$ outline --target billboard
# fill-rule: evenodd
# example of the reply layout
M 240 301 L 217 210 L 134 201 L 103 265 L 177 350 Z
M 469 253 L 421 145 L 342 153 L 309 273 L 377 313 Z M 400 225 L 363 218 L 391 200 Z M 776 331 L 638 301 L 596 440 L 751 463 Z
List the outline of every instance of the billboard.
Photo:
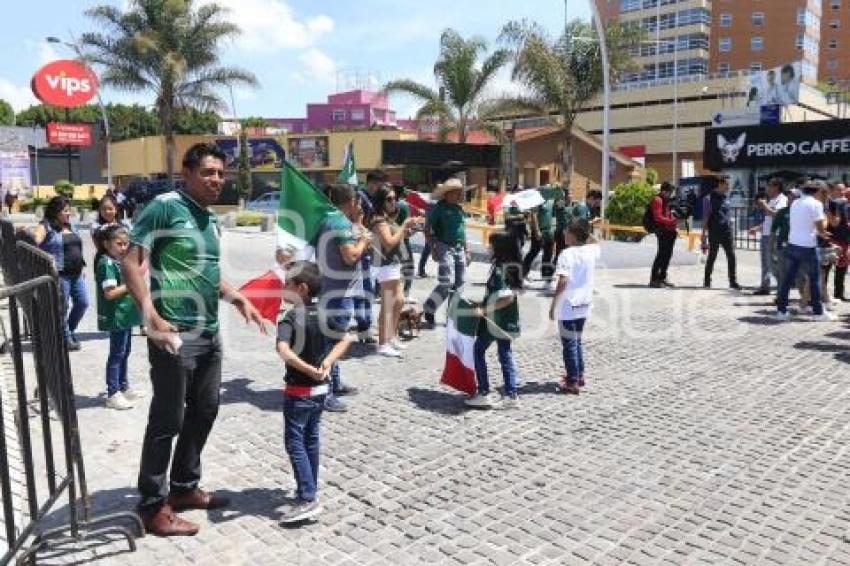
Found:
M 753 73 L 750 78 L 750 87 L 747 99 L 747 107 L 755 107 L 774 105 L 783 106 L 797 104 L 799 100 L 799 96 L 802 74 L 802 62 L 796 62 Z
M 850 120 L 830 120 L 801 123 L 706 129 L 704 148 L 704 164 L 711 170 L 754 168 L 763 166 L 792 165 L 817 166 L 822 165 L 850 165 Z
M 329 166 L 329 150 L 328 137 L 324 136 L 312 136 L 308 137 L 289 138 L 288 143 L 288 159 L 296 168 L 301 169 L 320 168 Z
M 23 196 L 23 191 L 31 186 L 31 173 L 29 152 L 26 150 L 22 151 L 0 151 L 0 183 L 2 183 L 3 188 Z
M 247 142 L 249 147 L 248 151 L 251 169 L 280 169 L 286 153 L 275 138 L 265 138 L 248 138 Z M 219 139 L 215 141 L 216 146 L 224 152 L 226 156 L 225 169 L 237 169 L 239 162 L 239 151 L 238 140 L 233 138 Z
M 48 63 L 39 69 L 33 76 L 31 80 L 31 88 L 35 97 L 46 104 L 66 108 L 78 107 L 85 104 L 96 96 L 98 85 L 97 77 L 89 67 L 79 61 L 73 60 L 57 60 Z
M 90 124 L 51 123 L 47 123 L 47 135 L 48 143 L 54 145 L 69 145 L 87 147 L 92 145 L 92 132 Z

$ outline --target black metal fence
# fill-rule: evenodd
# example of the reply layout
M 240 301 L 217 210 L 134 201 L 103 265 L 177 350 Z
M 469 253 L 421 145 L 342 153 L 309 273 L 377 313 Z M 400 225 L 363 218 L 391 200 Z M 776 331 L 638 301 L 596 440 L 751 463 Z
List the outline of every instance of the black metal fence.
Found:
M 2 497 L 3 529 L 6 547 L 1 550 L 0 565 L 12 561 L 33 562 L 40 551 L 93 538 L 124 536 L 131 551 L 135 549 L 135 536 L 143 536 L 142 524 L 136 514 L 124 512 L 93 519 L 85 474 L 71 370 L 63 332 L 64 306 L 52 258 L 34 246 L 16 240 L 10 223 L 0 220 L 0 260 L 7 285 L 0 289 L 0 306 L 6 305 L 12 363 L 4 356 L 0 358 L 0 493 Z M 67 498 L 67 523 L 51 515 L 64 494 Z M 24 313 L 29 321 L 31 344 L 26 351 L 23 344 L 22 320 Z M 54 409 L 60 429 L 54 441 L 55 426 L 50 416 Z M 38 417 L 31 424 L 30 405 L 35 404 Z M 13 379 L 8 379 L 3 365 L 13 368 Z M 27 388 L 35 386 L 36 393 L 31 400 L 27 394 Z

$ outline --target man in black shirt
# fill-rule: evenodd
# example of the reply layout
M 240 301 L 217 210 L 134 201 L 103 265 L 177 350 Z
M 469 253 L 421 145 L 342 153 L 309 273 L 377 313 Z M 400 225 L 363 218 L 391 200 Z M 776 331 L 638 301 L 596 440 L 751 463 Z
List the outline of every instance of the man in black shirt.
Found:
M 734 246 L 732 211 L 728 199 L 728 194 L 730 189 L 727 177 L 720 177 L 715 188 L 706 199 L 708 203 L 708 215 L 705 220 L 704 231 L 708 233 L 709 251 L 704 274 L 704 288 L 711 288 L 711 278 L 715 261 L 720 247 L 723 247 L 727 259 L 729 283 L 731 289 L 740 290 L 741 286 L 737 283 L 736 272 L 736 260 Z
M 329 386 L 329 376 L 332 365 L 347 351 L 350 341 L 344 336 L 325 357 L 325 338 L 314 300 L 321 287 L 321 277 L 317 265 L 307 262 L 295 262 L 287 271 L 283 298 L 294 306 L 278 325 L 277 351 L 286 365 L 284 396 L 285 448 L 289 457 L 297 485 L 297 499 L 281 521 L 285 523 L 299 522 L 315 516 L 321 511 L 316 500 L 319 464 L 320 420 Z

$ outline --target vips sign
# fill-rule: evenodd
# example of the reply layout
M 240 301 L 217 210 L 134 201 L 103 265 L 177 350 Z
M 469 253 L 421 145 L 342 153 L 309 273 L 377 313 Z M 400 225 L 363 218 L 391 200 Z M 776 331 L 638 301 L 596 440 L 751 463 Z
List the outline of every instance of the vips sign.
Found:
M 706 167 L 712 170 L 754 168 L 762 166 L 791 165 L 850 165 L 850 120 L 831 120 L 802 123 L 725 128 L 714 128 L 706 130 L 704 145 L 704 160 Z
M 46 64 L 35 73 L 31 81 L 31 87 L 34 94 L 39 100 L 46 104 L 64 108 L 71 108 L 83 105 L 93 98 L 97 91 L 98 84 L 96 75 L 91 69 L 78 61 L 72 60 L 57 60 Z
M 89 147 L 92 143 L 92 135 L 91 126 L 86 124 L 47 123 L 47 139 L 49 144 L 54 145 L 68 145 Z

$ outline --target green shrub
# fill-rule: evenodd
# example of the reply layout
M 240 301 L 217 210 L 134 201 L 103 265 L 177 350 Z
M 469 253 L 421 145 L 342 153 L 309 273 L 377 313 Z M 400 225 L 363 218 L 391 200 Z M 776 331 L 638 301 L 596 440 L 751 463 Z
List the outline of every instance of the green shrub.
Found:
M 658 184 L 659 178 L 660 176 L 657 170 L 653 168 L 646 168 L 645 172 L 646 178 L 646 182 L 651 186 Z
M 54 185 L 54 190 L 57 194 L 62 195 L 70 199 L 72 199 L 74 195 L 75 185 L 68 180 L 58 180 Z
M 631 182 L 625 184 L 621 184 L 616 187 L 614 193 L 609 202 L 606 214 L 611 224 L 630 226 L 641 226 L 643 222 L 643 217 L 647 207 L 656 194 L 652 186 L 644 182 Z
M 249 211 L 241 211 L 236 213 L 236 226 L 261 226 L 266 215 L 262 213 Z

